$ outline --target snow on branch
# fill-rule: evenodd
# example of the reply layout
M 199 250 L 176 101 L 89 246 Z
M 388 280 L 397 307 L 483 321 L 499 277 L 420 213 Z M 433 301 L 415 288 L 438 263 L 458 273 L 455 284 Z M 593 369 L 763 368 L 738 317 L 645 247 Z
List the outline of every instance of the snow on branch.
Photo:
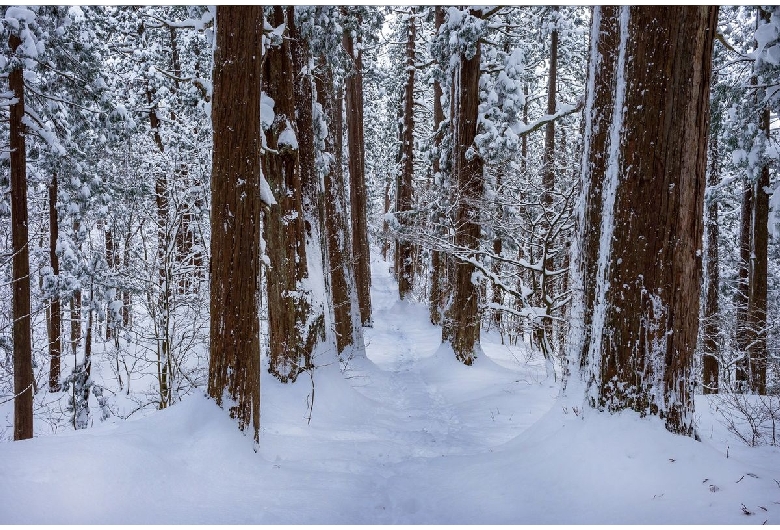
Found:
M 529 134 L 540 129 L 548 123 L 569 115 L 580 111 L 584 106 L 584 98 L 582 98 L 574 105 L 561 105 L 561 110 L 552 115 L 545 115 L 530 124 L 522 123 L 516 123 L 509 126 L 512 132 L 518 136 L 521 136 Z

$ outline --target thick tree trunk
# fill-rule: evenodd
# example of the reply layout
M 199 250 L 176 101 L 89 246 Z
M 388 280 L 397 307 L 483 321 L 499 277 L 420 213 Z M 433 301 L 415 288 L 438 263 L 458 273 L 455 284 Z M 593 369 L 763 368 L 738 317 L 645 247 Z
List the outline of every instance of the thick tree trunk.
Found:
M 14 396 L 14 440 L 33 438 L 33 376 L 30 319 L 31 302 L 30 297 L 27 194 L 25 128 L 23 122 L 25 111 L 24 84 L 22 63 L 18 62 L 16 67 L 8 73 L 9 87 L 17 103 L 10 105 L 10 175 L 13 259 L 12 266 L 13 290 L 12 289 Z M 9 38 L 9 46 L 14 54 L 22 43 L 19 36 L 12 34 Z
M 214 148 L 213 152 L 211 188 L 212 201 L 211 220 L 211 290 L 210 355 L 208 393 L 221 407 L 225 398 L 229 399 L 230 415 L 238 420 L 239 429 L 253 428 L 255 442 L 259 441 L 260 362 L 259 328 L 260 220 L 260 186 L 262 175 L 260 160 L 261 138 L 260 110 L 262 62 L 263 8 L 259 6 L 228 7 L 218 5 L 216 45 L 214 60 L 212 115 Z
M 305 257 L 307 266 L 296 279 L 299 293 L 307 292 L 309 296 L 308 314 L 302 315 L 306 318 L 305 343 L 306 353 L 310 359 L 317 344 L 325 340 L 325 299 L 313 299 L 315 293 L 325 293 L 325 288 L 322 231 L 324 220 L 319 176 L 317 172 L 313 114 L 314 102 L 314 90 L 312 76 L 309 72 L 311 56 L 308 43 L 298 30 L 295 21 L 295 8 L 290 5 L 287 9 L 287 26 L 289 30 L 291 53 L 294 77 L 294 91 L 296 129 L 298 144 L 298 158 L 300 174 L 301 198 L 305 246 Z
M 585 138 L 584 149 L 586 153 L 607 153 L 610 145 L 610 124 L 613 120 L 613 90 L 617 77 L 617 63 L 620 34 L 617 22 L 620 10 L 616 7 L 605 6 L 593 11 L 588 77 L 593 80 L 598 74 L 598 82 L 593 85 L 593 91 L 587 94 L 585 118 Z M 597 156 L 587 159 L 586 176 L 582 181 L 582 206 L 578 220 L 579 238 L 579 258 L 578 265 L 581 283 L 575 294 L 580 300 L 581 318 L 578 341 L 572 345 L 582 351 L 579 362 L 581 368 L 585 368 L 590 360 L 587 354 L 592 338 L 593 315 L 597 285 L 598 260 L 602 231 L 601 221 L 603 196 L 603 178 L 607 170 L 608 156 Z
M 456 183 L 458 200 L 456 210 L 455 244 L 459 249 L 478 250 L 481 230 L 480 215 L 484 189 L 483 162 L 479 155 L 474 155 L 472 146 L 476 135 L 479 104 L 480 45 L 477 41 L 475 55 L 470 58 L 460 55 L 456 84 L 457 98 L 457 121 L 454 125 L 454 166 L 453 175 Z M 478 354 L 480 335 L 480 321 L 478 305 L 479 290 L 473 281 L 474 265 L 460 258 L 455 267 L 455 279 L 453 299 L 450 311 L 452 323 L 452 345 L 457 359 L 467 365 L 471 365 Z M 474 258 L 473 254 L 463 258 Z
M 618 34 L 617 46 L 601 48 L 601 37 L 592 42 L 592 56 L 601 62 L 598 74 L 592 64 L 590 74 L 597 89 L 586 108 L 588 133 L 584 171 L 586 198 L 596 183 L 603 181 L 601 203 L 588 203 L 597 225 L 585 224 L 584 230 L 601 227 L 599 243 L 587 260 L 596 264 L 596 296 L 591 302 L 591 339 L 583 344 L 590 360 L 591 404 L 610 411 L 632 408 L 643 414 L 656 414 L 664 418 L 668 431 L 693 435 L 693 354 L 697 340 L 701 270 L 699 254 L 703 231 L 703 196 L 705 188 L 711 58 L 717 8 L 702 7 L 676 8 L 623 7 L 618 10 L 595 8 L 593 17 L 594 27 L 607 26 L 603 36 Z M 608 136 L 601 145 L 593 141 L 593 123 L 609 107 Z M 606 108 L 593 105 L 605 83 L 614 91 Z M 654 202 L 643 201 L 641 197 L 655 197 Z
M 49 336 L 49 354 L 50 358 L 49 387 L 50 392 L 57 392 L 61 390 L 60 377 L 62 342 L 61 302 L 58 288 L 57 292 L 53 293 L 50 303 Z M 59 222 L 57 210 L 58 183 L 57 174 L 53 172 L 51 182 L 49 186 L 49 222 L 50 226 L 49 243 L 49 253 L 52 275 L 59 280 L 59 257 L 56 251 L 59 227 Z
M 263 158 L 263 171 L 276 201 L 265 212 L 264 231 L 270 265 L 267 272 L 267 285 L 269 314 L 270 372 L 283 382 L 293 382 L 302 371 L 313 368 L 312 352 L 322 325 L 309 318 L 312 311 L 309 292 L 301 283 L 308 273 L 302 200 L 302 185 L 299 161 L 299 142 L 295 123 L 296 105 L 294 90 L 294 70 L 289 40 L 286 38 L 280 46 L 270 48 L 265 59 L 264 81 L 266 93 L 275 101 L 275 119 L 267 135 L 268 149 Z M 287 22 L 282 6 L 274 6 L 272 23 L 276 28 Z
M 368 202 L 365 178 L 365 153 L 363 108 L 362 48 L 354 45 L 351 35 L 345 34 L 343 38 L 344 48 L 352 60 L 352 70 L 346 79 L 346 113 L 347 137 L 349 157 L 348 162 L 350 177 L 350 200 L 352 229 L 352 242 L 355 264 L 355 274 L 362 325 L 371 327 L 372 323 L 372 316 L 370 291 L 371 283 L 370 254 L 367 226 L 367 208 Z

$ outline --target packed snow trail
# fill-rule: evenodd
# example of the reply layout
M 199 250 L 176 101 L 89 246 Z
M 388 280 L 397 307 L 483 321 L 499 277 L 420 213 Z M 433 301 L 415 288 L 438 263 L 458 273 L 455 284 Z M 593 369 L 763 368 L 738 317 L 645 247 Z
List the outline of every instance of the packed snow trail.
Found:
M 544 377 L 544 365 L 522 348 L 503 346 L 499 337 L 484 332 L 481 345 L 485 353 L 469 368 L 457 362 L 451 349 L 440 347 L 440 329 L 429 324 L 425 304 L 400 301 L 386 262 L 373 262 L 374 328 L 366 329 L 367 357 L 352 359 L 343 371 L 335 356 L 321 355 L 311 376 L 305 372 L 295 384 L 283 385 L 263 371 L 261 387 L 261 436 L 258 454 L 252 451 L 252 438 L 239 432 L 227 413 L 203 396 L 191 396 L 168 409 L 125 421 L 113 419 L 87 430 L 0 444 L 0 524 L 37 523 L 61 524 L 116 523 L 268 524 L 451 523 L 631 523 L 780 523 L 780 489 L 780 449 L 773 447 L 745 448 L 716 423 L 705 399 L 696 399 L 703 442 L 667 433 L 657 418 L 641 419 L 633 413 L 613 415 L 568 410 L 555 400 L 558 385 Z

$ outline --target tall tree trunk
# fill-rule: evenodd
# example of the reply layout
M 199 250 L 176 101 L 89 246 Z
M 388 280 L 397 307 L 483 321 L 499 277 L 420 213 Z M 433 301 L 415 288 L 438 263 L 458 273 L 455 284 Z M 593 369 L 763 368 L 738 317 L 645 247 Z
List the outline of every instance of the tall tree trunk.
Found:
M 334 88 L 333 71 L 323 58 L 321 62 L 321 73 L 315 78 L 317 82 L 317 96 L 329 125 L 328 134 L 325 140 L 325 151 L 333 155 L 324 170 L 324 180 L 325 196 L 324 204 L 325 218 L 329 221 L 324 223 L 328 258 L 328 271 L 333 310 L 337 352 L 339 356 L 352 346 L 363 349 L 362 336 L 360 332 L 361 321 L 357 301 L 348 212 L 349 207 L 346 195 L 346 184 L 343 169 L 343 114 L 342 110 L 343 90 Z
M 131 318 L 132 296 L 129 288 L 122 291 L 122 326 L 125 330 L 130 328 L 132 319 Z M 132 233 L 130 224 L 128 222 L 128 227 L 124 242 L 123 256 L 122 261 L 125 267 L 127 267 L 130 261 L 130 254 Z
M 719 310 L 718 295 L 719 291 L 718 248 L 719 231 L 718 214 L 718 202 L 715 197 L 710 197 L 706 200 L 705 241 L 705 280 L 706 288 L 704 301 L 703 316 L 702 345 L 703 349 L 702 370 L 703 394 L 709 394 L 718 393 L 719 380 L 718 343 L 718 331 L 720 327 L 718 320 Z M 708 185 L 711 189 L 720 181 L 718 137 L 717 133 L 710 135 Z
M 754 204 L 754 189 L 746 176 L 742 181 L 743 190 L 741 206 L 741 215 L 739 241 L 739 262 L 737 274 L 737 287 L 734 295 L 736 311 L 736 343 L 738 351 L 742 356 L 737 362 L 735 368 L 735 381 L 738 391 L 745 391 L 749 385 L 749 375 L 748 347 L 752 340 L 753 330 L 748 316 L 750 293 L 751 245 L 751 220 L 753 216 Z
M 751 223 L 752 245 L 750 259 L 750 287 L 748 305 L 748 316 L 751 340 L 746 350 L 749 361 L 749 384 L 751 392 L 759 394 L 766 394 L 767 364 L 767 299 L 769 197 L 767 190 L 770 184 L 769 175 L 769 166 L 765 164 L 760 170 L 758 177 L 753 184 L 754 208 Z M 760 129 L 768 142 L 770 131 L 770 110 L 766 106 L 761 113 Z
M 549 120 L 545 126 L 545 135 L 543 157 L 543 168 L 542 181 L 544 193 L 543 202 L 546 207 L 551 207 L 553 200 L 553 195 L 555 184 L 554 151 L 555 153 L 555 120 Z M 547 115 L 554 115 L 556 111 L 557 75 L 558 47 L 558 40 L 559 36 L 557 28 L 558 16 L 558 9 L 553 7 L 553 16 L 556 26 L 550 33 L 550 63 L 548 79 L 547 100 Z
M 50 303 L 49 338 L 49 354 L 50 358 L 49 387 L 50 392 L 57 392 L 61 390 L 60 377 L 62 341 L 61 302 L 59 294 L 59 287 L 52 295 Z M 59 222 L 56 204 L 58 199 L 58 181 L 56 172 L 54 172 L 49 187 L 49 223 L 50 227 L 49 242 L 49 253 L 52 275 L 59 281 L 59 257 L 56 251 L 58 238 Z
M 367 226 L 367 208 L 368 202 L 365 178 L 365 152 L 363 110 L 362 46 L 359 41 L 356 47 L 350 34 L 345 34 L 343 38 L 344 48 L 352 60 L 352 70 L 346 79 L 346 113 L 347 137 L 349 157 L 348 162 L 350 177 L 350 203 L 351 211 L 353 248 L 358 299 L 362 325 L 371 327 L 372 323 L 372 316 L 370 291 L 371 283 L 370 254 Z
M 534 330 L 534 337 L 536 344 L 540 347 L 549 366 L 553 356 L 551 339 L 553 322 L 550 316 L 552 309 L 552 301 L 555 297 L 553 290 L 553 279 L 546 273 L 556 268 L 553 258 L 553 247 L 558 242 L 549 236 L 553 228 L 549 222 L 552 217 L 553 197 L 555 186 L 555 169 L 554 165 L 555 145 L 555 120 L 549 120 L 545 126 L 545 135 L 543 157 L 543 172 L 542 177 L 543 191 L 542 204 L 546 211 L 542 217 L 541 234 L 543 261 L 543 271 L 539 280 L 541 297 L 540 302 L 545 308 L 545 315 L 541 317 L 540 323 Z M 547 105 L 547 115 L 554 115 L 556 111 L 558 44 L 558 9 L 553 7 L 553 16 L 556 26 L 550 33 L 550 66 L 548 78 Z
M 431 276 L 431 285 L 429 299 L 429 312 L 431 324 L 440 325 L 443 319 L 443 312 L 445 308 L 444 298 L 447 291 L 446 284 L 446 256 L 443 252 L 434 249 L 432 253 Z M 440 162 L 442 139 L 441 126 L 444 120 L 444 114 L 441 101 L 443 94 L 441 82 L 438 78 L 434 78 L 433 89 L 433 117 L 434 149 L 435 155 L 432 161 L 432 171 L 434 179 L 434 186 L 443 189 L 443 181 Z M 434 9 L 434 21 L 436 35 L 444 23 L 445 16 L 443 7 L 437 5 Z M 444 237 L 441 225 L 443 224 L 442 213 L 438 211 L 439 215 L 435 228 L 438 236 Z
M 222 407 L 224 397 L 230 400 L 230 416 L 237 419 L 241 430 L 253 428 L 255 443 L 259 441 L 260 361 L 259 326 L 260 223 L 262 170 L 260 161 L 261 137 L 260 111 L 262 62 L 263 10 L 262 6 L 218 7 L 216 45 L 214 56 L 212 115 L 213 130 L 211 240 L 210 358 L 208 384 L 208 394 Z
M 455 244 L 458 248 L 476 251 L 479 247 L 481 227 L 480 217 L 484 188 L 483 161 L 479 155 L 471 155 L 477 130 L 478 111 L 479 107 L 480 44 L 477 40 L 475 55 L 470 58 L 460 54 L 455 83 L 457 94 L 457 103 L 454 108 L 457 113 L 457 121 L 453 124 L 454 142 L 454 167 L 453 174 L 457 189 Z M 467 365 L 471 365 L 476 357 L 480 338 L 480 321 L 478 305 L 479 291 L 472 279 L 475 269 L 474 265 L 460 258 L 455 267 L 455 278 L 453 299 L 450 311 L 452 322 L 452 345 L 457 359 Z
M 118 265 L 116 257 L 117 251 L 113 235 L 113 228 L 107 225 L 104 232 L 105 254 L 106 261 L 109 271 L 115 274 L 117 265 Z M 115 332 L 115 325 L 114 318 L 111 307 L 112 305 L 113 299 L 107 301 L 106 320 L 106 331 L 105 335 L 106 341 L 110 340 Z
M 299 294 L 308 291 L 309 299 L 308 315 L 304 315 L 308 328 L 305 333 L 305 348 L 310 359 L 317 344 L 325 340 L 325 299 L 313 299 L 315 293 L 325 293 L 325 288 L 322 231 L 322 200 L 319 176 L 317 172 L 313 113 L 314 105 L 314 88 L 310 68 L 313 64 L 308 43 L 298 30 L 295 19 L 295 7 L 289 6 L 287 10 L 287 25 L 289 32 L 294 78 L 294 92 L 296 129 L 298 144 L 298 155 L 301 189 L 301 198 L 305 244 L 305 257 L 307 266 L 297 278 Z
M 169 215 L 168 178 L 164 172 L 160 171 L 155 180 L 155 197 L 157 213 L 157 246 L 158 280 L 159 292 L 157 306 L 156 328 L 157 340 L 158 376 L 160 395 L 159 409 L 166 408 L 170 400 L 170 388 L 168 382 L 168 367 L 170 362 L 171 348 L 169 333 L 170 328 L 171 304 L 171 275 L 172 271 L 171 254 L 171 235 L 169 231 Z M 156 145 L 160 153 L 164 153 L 165 149 L 160 131 L 161 122 L 157 114 L 157 108 L 155 104 L 149 111 L 150 123 Z M 153 102 L 153 94 L 151 89 L 147 88 L 147 101 L 151 106 Z
M 602 36 L 618 34 L 618 45 L 602 49 L 599 37 L 591 42 L 591 60 L 598 60 L 599 70 L 591 63 L 589 84 L 596 86 L 596 94 L 589 96 L 586 108 L 587 131 L 583 173 L 587 198 L 594 184 L 603 181 L 601 203 L 588 205 L 601 232 L 600 243 L 588 260 L 596 263 L 596 294 L 592 302 L 590 340 L 582 344 L 589 359 L 591 405 L 611 412 L 627 408 L 663 417 L 668 430 L 685 435 L 693 435 L 693 353 L 697 339 L 701 269 L 699 254 L 703 232 L 703 197 L 705 186 L 712 42 L 717 20 L 717 7 L 624 7 L 617 9 L 595 7 L 593 17 L 594 28 L 607 27 Z M 609 136 L 602 145 L 593 141 L 593 123 L 605 109 L 593 104 L 605 82 L 610 82 Z M 656 197 L 654 202 L 641 201 L 641 197 Z M 586 222 L 584 231 L 596 228 Z
M 317 322 L 310 320 L 312 309 L 309 291 L 301 283 L 308 273 L 302 200 L 302 186 L 299 162 L 299 144 L 295 123 L 296 105 L 294 90 L 294 70 L 289 40 L 285 38 L 282 44 L 269 50 L 265 59 L 264 76 L 265 91 L 275 102 L 275 118 L 267 136 L 268 149 L 263 158 L 263 170 L 276 201 L 265 213 L 264 231 L 270 265 L 267 274 L 267 281 L 269 316 L 270 372 L 282 382 L 293 382 L 302 371 L 313 368 L 312 352 L 317 336 Z M 276 27 L 286 23 L 284 8 L 274 6 L 272 24 Z
M 384 191 L 383 218 L 382 231 L 383 235 L 382 246 L 382 259 L 387 262 L 390 246 L 390 234 L 389 225 L 386 215 L 391 212 L 390 205 L 390 193 L 391 183 L 389 177 L 386 181 Z
M 12 267 L 13 288 L 12 295 L 13 331 L 14 405 L 14 440 L 28 439 L 33 437 L 33 376 L 30 319 L 31 302 L 30 297 L 28 227 L 25 128 L 23 121 L 25 114 L 25 105 L 23 71 L 22 62 L 18 61 L 8 75 L 9 87 L 16 102 L 10 106 L 10 140 L 12 243 L 13 252 Z M 12 33 L 9 37 L 9 46 L 14 54 L 22 43 L 19 36 Z
M 411 229 L 408 214 L 412 207 L 414 164 L 414 101 L 416 25 L 412 7 L 412 15 L 408 20 L 406 51 L 406 79 L 404 87 L 404 97 L 401 142 L 401 167 L 396 198 L 396 210 L 400 223 L 404 228 L 396 247 L 398 268 L 396 268 L 398 279 L 399 296 L 402 300 L 411 295 L 414 275 L 412 244 L 405 236 L 405 232 Z

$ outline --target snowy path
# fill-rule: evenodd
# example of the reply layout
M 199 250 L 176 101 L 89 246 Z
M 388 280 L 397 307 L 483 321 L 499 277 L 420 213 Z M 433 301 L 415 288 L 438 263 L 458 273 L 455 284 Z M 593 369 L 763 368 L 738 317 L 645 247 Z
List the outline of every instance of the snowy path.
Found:
M 550 401 L 528 416 L 527 421 L 502 422 L 507 431 L 487 436 L 479 427 L 489 416 L 494 423 L 501 410 L 497 405 L 493 410 L 486 400 L 475 401 L 482 396 L 471 396 L 469 387 L 486 383 L 502 385 L 504 393 L 516 394 L 529 385 L 518 382 L 518 373 L 538 379 L 544 376 L 538 367 L 515 365 L 515 372 L 499 369 L 486 359 L 480 359 L 475 370 L 458 364 L 452 359 L 442 357 L 452 356 L 451 352 L 438 351 L 441 345 L 441 329 L 429 324 L 427 307 L 420 303 L 399 301 L 396 286 L 385 263 L 374 261 L 372 298 L 375 326 L 365 330 L 368 357 L 380 371 L 371 369 L 365 385 L 357 388 L 363 394 L 386 406 L 387 423 L 393 426 L 389 434 L 408 446 L 408 456 L 431 457 L 458 454 L 475 454 L 489 451 L 492 446 L 510 439 L 518 434 L 551 405 L 554 389 L 550 393 Z M 488 351 L 499 349 L 499 345 L 493 345 Z
M 538 523 L 780 523 L 780 448 L 742 448 L 700 407 L 708 437 L 701 443 L 665 432 L 660 422 L 629 413 L 613 416 L 589 411 L 585 420 L 556 404 L 557 384 L 546 379 L 539 361 L 526 362 L 526 352 L 501 346 L 499 337 L 482 334 L 483 355 L 470 368 L 457 363 L 451 351 L 440 347 L 440 329 L 430 325 L 424 304 L 400 302 L 386 263 L 376 262 L 373 269 L 374 328 L 366 329 L 367 357 L 353 359 L 345 373 L 323 357 L 311 380 L 304 376 L 293 385 L 282 385 L 267 373 L 261 375 L 261 436 L 259 453 L 252 452 L 251 437 L 241 435 L 228 415 L 203 396 L 192 396 L 164 411 L 126 421 L 112 420 L 90 429 L 0 445 L 0 524 L 172 523 L 217 524 Z

